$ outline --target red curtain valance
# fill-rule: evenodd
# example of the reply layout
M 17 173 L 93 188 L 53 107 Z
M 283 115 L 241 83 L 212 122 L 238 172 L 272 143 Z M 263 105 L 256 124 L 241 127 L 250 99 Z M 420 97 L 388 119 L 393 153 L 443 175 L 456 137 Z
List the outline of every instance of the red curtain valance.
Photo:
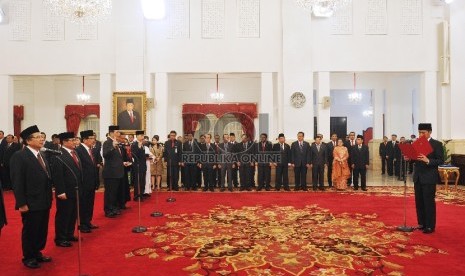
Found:
M 257 105 L 254 103 L 229 103 L 227 104 L 184 104 L 182 109 L 183 119 L 183 129 L 185 134 L 190 133 L 194 133 L 197 128 L 198 122 L 208 114 L 214 114 L 218 119 L 227 114 L 233 114 L 239 121 L 242 125 L 244 131 L 252 140 L 254 135 L 254 125 L 253 120 L 258 117 L 257 110 Z
M 20 105 L 14 105 L 13 113 L 14 121 L 14 135 L 19 137 L 19 135 L 21 131 L 21 122 L 24 118 L 24 106 Z
M 98 118 L 100 115 L 100 109 L 99 105 L 68 105 L 66 106 L 65 107 L 65 116 L 67 128 L 68 133 L 69 132 L 74 132 L 76 135 L 78 131 L 81 119 L 85 118 L 90 115 L 96 115 Z

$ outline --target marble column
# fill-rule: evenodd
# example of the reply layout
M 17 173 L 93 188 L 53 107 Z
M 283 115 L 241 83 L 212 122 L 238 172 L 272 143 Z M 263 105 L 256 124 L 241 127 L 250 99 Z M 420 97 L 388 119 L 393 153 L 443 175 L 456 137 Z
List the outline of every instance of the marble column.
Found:
M 154 93 L 155 107 L 152 112 L 152 117 L 151 119 L 153 123 L 153 134 L 158 134 L 161 140 L 165 140 L 167 135 L 170 130 L 168 128 L 168 106 L 169 102 L 168 79 L 168 74 L 165 72 L 159 72 L 155 74 L 155 89 Z M 178 133 L 182 133 L 182 130 L 177 130 Z
M 112 105 L 113 101 L 112 96 L 115 86 L 114 81 L 114 76 L 111 74 L 100 74 L 100 84 L 99 82 L 100 88 L 99 102 L 100 108 L 100 135 L 99 139 L 102 141 L 106 140 L 105 136 L 108 131 L 108 126 L 113 124 L 113 109 Z
M 273 73 L 267 72 L 261 74 L 261 89 L 259 109 L 259 113 L 268 115 L 268 119 L 266 123 L 258 122 L 261 124 L 268 125 L 268 130 L 261 130 L 268 134 L 269 137 L 274 137 L 276 131 L 274 128 L 275 115 L 273 111 L 274 111 L 274 82 Z M 257 124 L 256 128 L 256 139 L 260 138 L 258 133 L 260 130 Z
M 331 135 L 330 131 L 330 127 L 331 107 L 329 106 L 325 107 L 324 98 L 326 97 L 330 97 L 330 72 L 316 72 L 316 79 L 317 85 L 316 83 L 317 103 L 317 123 L 318 127 L 317 132 L 323 134 L 324 140 L 329 140 Z M 312 137 L 306 137 L 309 138 L 314 138 Z

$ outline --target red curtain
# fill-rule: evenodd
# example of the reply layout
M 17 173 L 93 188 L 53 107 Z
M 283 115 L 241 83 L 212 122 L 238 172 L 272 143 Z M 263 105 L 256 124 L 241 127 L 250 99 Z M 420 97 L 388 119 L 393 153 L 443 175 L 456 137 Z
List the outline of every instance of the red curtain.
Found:
M 230 103 L 226 104 L 184 104 L 182 109 L 183 117 L 183 129 L 185 134 L 190 133 L 194 133 L 199 120 L 203 118 L 208 114 L 213 114 L 217 117 L 220 118 L 226 114 L 233 114 L 243 126 L 244 133 L 248 134 L 249 137 L 252 141 L 254 137 L 254 124 L 253 120 L 258 117 L 257 112 L 257 105 L 254 103 Z
M 82 119 L 90 115 L 95 115 L 100 116 L 100 109 L 99 105 L 67 105 L 65 108 L 65 116 L 67 128 L 68 133 L 69 132 L 74 132 L 76 135 L 78 131 L 81 119 Z
M 14 135 L 18 137 L 21 131 L 21 122 L 24 118 L 24 106 L 20 105 L 15 105 L 13 110 L 14 124 Z
M 368 145 L 368 144 L 373 138 L 373 129 L 374 128 L 371 127 L 367 128 L 367 129 L 363 131 L 364 140 L 364 144 L 367 145 Z

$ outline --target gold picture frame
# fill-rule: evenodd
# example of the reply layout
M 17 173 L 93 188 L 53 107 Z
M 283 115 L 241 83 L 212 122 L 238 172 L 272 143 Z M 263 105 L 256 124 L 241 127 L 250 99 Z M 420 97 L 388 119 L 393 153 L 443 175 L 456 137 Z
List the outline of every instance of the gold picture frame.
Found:
M 146 130 L 146 115 L 147 109 L 146 92 L 140 91 L 136 91 L 132 92 L 113 92 L 113 124 L 120 126 L 120 131 L 126 134 L 135 134 L 136 130 Z M 130 112 L 131 108 L 131 102 L 132 104 L 132 112 Z

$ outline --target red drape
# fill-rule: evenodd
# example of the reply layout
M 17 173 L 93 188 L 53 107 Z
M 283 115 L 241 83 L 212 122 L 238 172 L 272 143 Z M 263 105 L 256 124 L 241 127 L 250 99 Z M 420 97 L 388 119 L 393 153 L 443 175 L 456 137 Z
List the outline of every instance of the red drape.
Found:
M 95 115 L 100 116 L 100 109 L 99 105 L 67 105 L 65 108 L 65 116 L 67 128 L 68 133 L 69 132 L 74 132 L 76 135 L 78 131 L 81 119 L 82 119 L 90 115 Z
M 228 103 L 226 104 L 184 104 L 182 112 L 183 114 L 183 127 L 184 133 L 194 133 L 197 127 L 198 121 L 203 118 L 208 114 L 213 114 L 217 117 L 220 118 L 226 114 L 233 114 L 243 126 L 244 133 L 248 134 L 250 139 L 254 139 L 254 124 L 253 120 L 258 117 L 257 112 L 257 105 L 254 103 Z
M 14 135 L 19 137 L 19 135 L 21 131 L 21 122 L 24 118 L 24 106 L 20 105 L 15 105 L 13 110 L 14 124 Z
M 364 140 L 364 144 L 367 145 L 368 145 L 368 144 L 373 138 L 373 129 L 374 128 L 371 127 L 367 128 L 367 129 L 363 131 Z

